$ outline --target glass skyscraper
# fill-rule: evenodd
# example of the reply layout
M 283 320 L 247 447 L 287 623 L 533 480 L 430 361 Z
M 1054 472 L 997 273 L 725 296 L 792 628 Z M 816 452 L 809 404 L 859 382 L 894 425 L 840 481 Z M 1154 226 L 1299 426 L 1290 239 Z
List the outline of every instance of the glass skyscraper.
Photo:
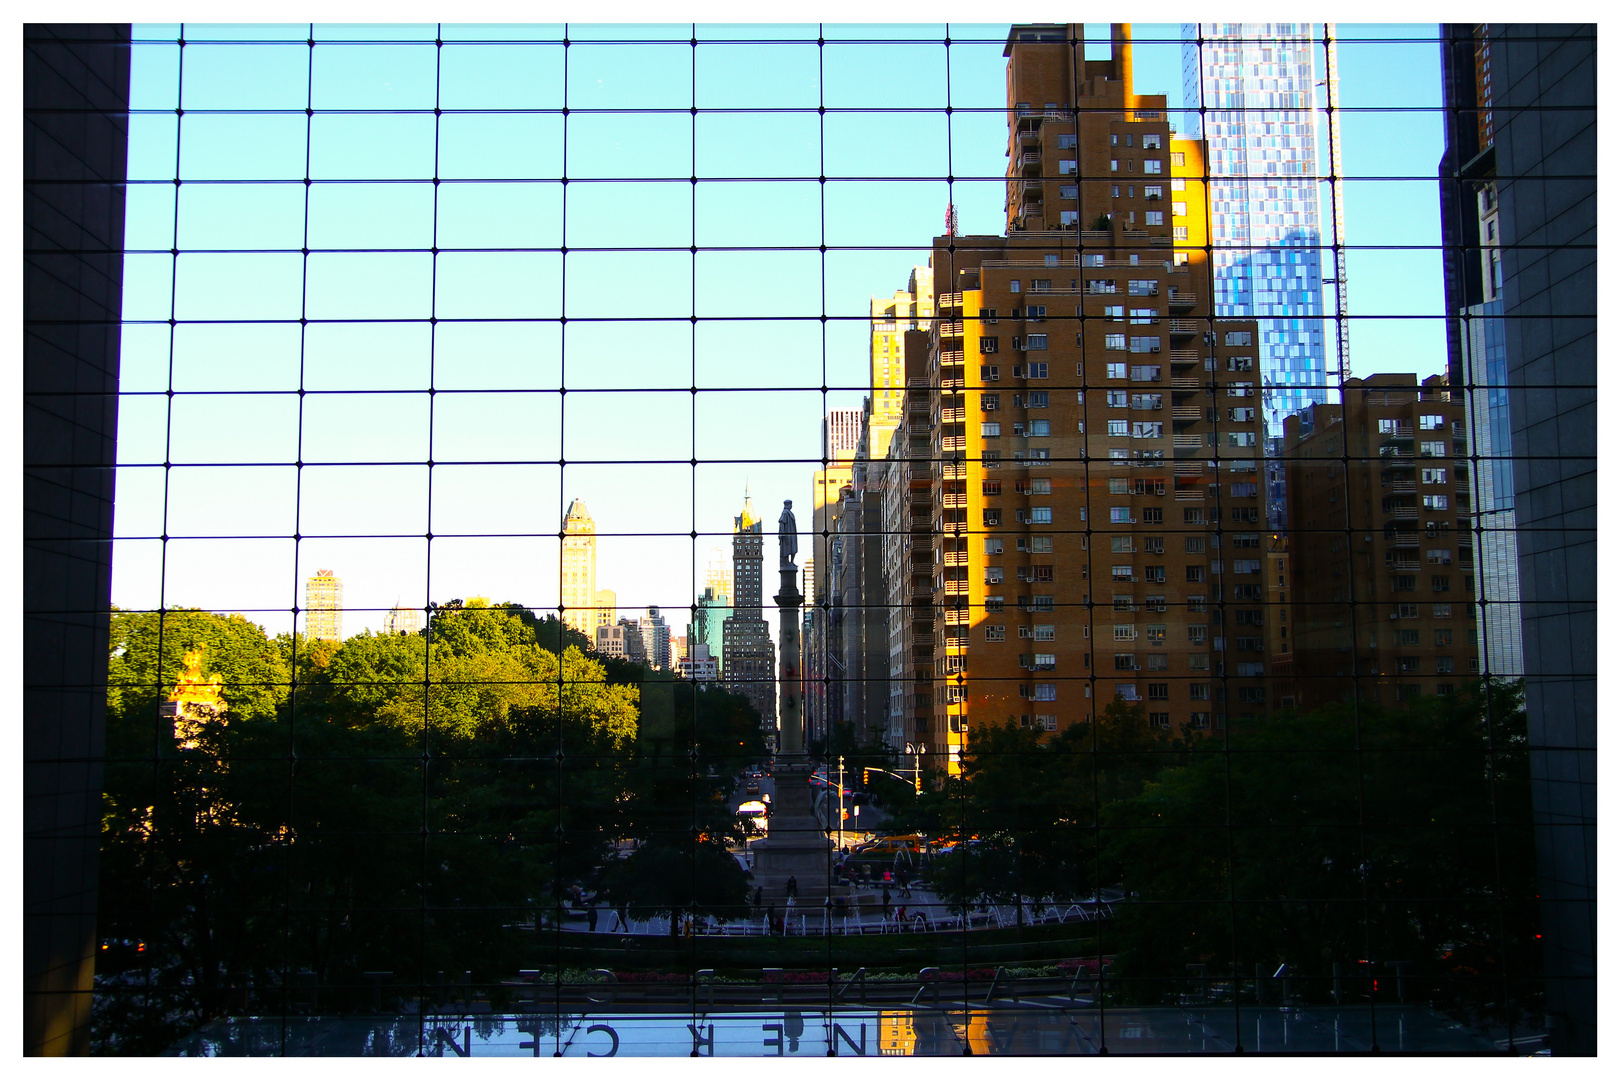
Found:
M 1284 417 L 1326 399 L 1327 355 L 1324 297 L 1324 245 L 1343 232 L 1333 226 L 1336 206 L 1322 206 L 1327 194 L 1319 190 L 1320 158 L 1316 88 L 1319 80 L 1334 81 L 1319 69 L 1312 24 L 1276 23 L 1183 24 L 1183 92 L 1190 125 L 1199 125 L 1207 146 L 1215 318 L 1257 318 L 1260 327 L 1264 417 L 1269 441 L 1280 439 Z M 1343 274 L 1328 263 L 1343 311 Z

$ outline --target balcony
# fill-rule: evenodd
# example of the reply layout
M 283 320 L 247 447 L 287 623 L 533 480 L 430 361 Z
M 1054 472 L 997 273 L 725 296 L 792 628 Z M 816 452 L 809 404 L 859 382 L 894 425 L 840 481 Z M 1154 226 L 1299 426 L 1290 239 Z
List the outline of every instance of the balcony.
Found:
M 938 306 L 941 309 L 954 308 L 960 308 L 963 303 L 963 294 L 959 292 L 941 294 L 938 298 Z
M 949 349 L 947 350 L 941 350 L 939 354 L 939 362 L 941 365 L 962 364 L 965 360 L 965 351 L 960 349 Z
M 958 320 L 942 320 L 937 323 L 940 338 L 959 338 L 963 336 L 964 330 L 964 321 Z
M 940 497 L 940 505 L 947 508 L 959 508 L 967 506 L 967 497 L 965 494 L 957 493 L 955 494 L 946 494 Z
M 1188 336 L 1200 334 L 1206 328 L 1200 320 L 1168 319 L 1167 326 L 1170 334 L 1174 336 Z
M 1202 408 L 1194 406 L 1173 406 L 1171 410 L 1173 422 L 1189 422 L 1202 420 L 1205 416 Z
M 1173 365 L 1197 364 L 1200 359 L 1197 349 L 1173 348 L 1169 352 L 1170 360 Z
M 966 446 L 965 436 L 946 436 L 941 438 L 941 449 L 946 451 L 955 450 L 964 450 Z
M 1419 515 L 1416 507 L 1395 507 L 1385 511 L 1386 516 L 1393 519 L 1402 520 L 1415 520 Z
M 1172 288 L 1169 293 L 1169 304 L 1173 307 L 1188 308 L 1196 306 L 1197 299 L 1195 294 L 1183 290 Z
M 1030 152 L 1026 151 L 1019 156 L 1017 164 L 1021 170 L 1033 168 L 1039 170 L 1042 160 L 1040 152 Z
M 953 552 L 944 552 L 944 563 L 947 565 L 966 565 L 968 561 L 968 554 L 965 552 Z
M 1196 449 L 1205 447 L 1206 441 L 1202 435 L 1186 435 L 1178 434 L 1173 436 L 1173 444 L 1176 449 Z
M 1392 494 L 1415 494 L 1417 489 L 1416 483 L 1411 480 L 1396 480 L 1383 484 Z
M 1171 382 L 1172 392 L 1195 392 L 1204 389 L 1204 385 L 1201 380 L 1195 377 L 1172 377 Z
M 940 414 L 940 422 L 960 422 L 964 420 L 965 409 L 960 407 L 941 409 Z

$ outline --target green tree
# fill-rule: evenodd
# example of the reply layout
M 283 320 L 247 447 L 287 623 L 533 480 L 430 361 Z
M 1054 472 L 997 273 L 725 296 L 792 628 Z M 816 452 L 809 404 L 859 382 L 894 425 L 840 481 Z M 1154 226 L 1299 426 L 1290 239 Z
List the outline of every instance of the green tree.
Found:
M 181 1029 L 211 1019 L 222 1008 L 232 981 L 264 968 L 262 942 L 253 921 L 264 908 L 264 879 L 254 854 L 278 836 L 277 824 L 243 811 L 248 792 L 266 789 L 278 763 L 246 750 L 240 736 L 276 725 L 278 710 L 290 691 L 291 677 L 281 650 L 247 619 L 191 610 L 158 612 L 113 611 L 111 621 L 98 925 L 100 937 L 145 942 L 142 971 L 120 980 L 140 990 L 103 994 L 99 1008 L 123 1015 L 123 1023 L 97 1024 L 116 1033 L 98 1038 L 99 1047 L 146 1054 L 161 1049 Z M 204 673 L 220 676 L 222 710 L 185 743 L 176 739 L 174 721 L 158 711 L 184 669 L 184 653 L 200 649 Z
M 717 686 L 685 682 L 663 683 L 673 698 L 669 730 L 656 738 L 642 738 L 625 775 L 626 794 L 620 834 L 637 845 L 629 857 L 610 864 L 603 878 L 604 891 L 612 902 L 630 904 L 639 910 L 670 915 L 673 933 L 675 915 L 689 911 L 731 919 L 744 912 L 749 877 L 727 847 L 742 840 L 741 824 L 730 804 L 738 774 L 747 763 L 759 761 L 768 753 L 757 710 L 744 697 Z
M 1343 705 L 1304 715 L 1285 713 L 1250 722 L 1184 766 L 1168 769 L 1139 792 L 1104 809 L 1104 873 L 1115 875 L 1144 901 L 1118 907 L 1119 969 L 1135 1000 L 1162 1000 L 1174 994 L 1187 962 L 1270 970 L 1283 962 L 1319 982 L 1295 984 L 1303 996 L 1326 996 L 1334 962 L 1353 972 L 1363 960 L 1406 960 L 1433 1001 L 1479 1014 L 1504 1013 L 1508 978 L 1529 978 L 1536 969 L 1533 855 L 1524 718 L 1517 686 L 1498 684 L 1448 698 L 1426 699 L 1398 709 Z

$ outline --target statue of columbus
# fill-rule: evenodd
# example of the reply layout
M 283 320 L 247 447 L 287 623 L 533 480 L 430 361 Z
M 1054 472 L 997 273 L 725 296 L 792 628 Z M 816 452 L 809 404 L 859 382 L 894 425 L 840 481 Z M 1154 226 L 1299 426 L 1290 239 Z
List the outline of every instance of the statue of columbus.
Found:
M 792 510 L 792 500 L 784 500 L 784 508 L 778 522 L 778 531 L 780 555 L 780 566 L 786 567 L 791 565 L 798 549 L 796 520 Z

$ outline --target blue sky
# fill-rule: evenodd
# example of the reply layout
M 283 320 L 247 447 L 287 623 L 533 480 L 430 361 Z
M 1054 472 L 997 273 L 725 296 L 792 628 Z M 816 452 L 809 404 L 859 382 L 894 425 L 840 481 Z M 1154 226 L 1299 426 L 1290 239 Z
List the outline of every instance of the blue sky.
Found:
M 316 27 L 312 68 L 307 27 L 190 26 L 182 81 L 173 26 L 139 26 L 133 72 L 130 169 L 129 187 L 115 602 L 125 606 L 190 605 L 248 612 L 274 630 L 286 629 L 305 574 L 327 566 L 344 578 L 349 607 L 378 608 L 479 594 L 545 606 L 557 600 L 557 543 L 554 534 L 568 497 L 586 500 L 604 538 L 598 580 L 626 606 L 687 606 L 715 544 L 725 544 L 746 483 L 770 520 L 786 497 L 806 509 L 825 407 L 859 405 L 867 364 L 865 316 L 870 295 L 891 293 L 925 254 L 954 197 L 963 233 L 1001 232 L 1005 135 L 1003 26 L 952 26 L 948 58 L 943 27 L 826 27 L 820 51 L 814 27 L 701 27 L 691 49 L 691 28 L 572 27 L 565 72 L 560 27 L 447 27 L 437 63 L 431 27 Z M 1436 243 L 1438 114 L 1388 112 L 1344 115 L 1346 237 L 1354 246 Z M 1439 253 L 1361 249 L 1350 254 L 1354 373 L 1443 370 L 1443 325 L 1376 317 L 1441 313 Z M 1359 44 L 1357 39 L 1430 37 L 1433 26 L 1340 28 L 1341 95 L 1345 106 L 1396 110 L 1439 105 L 1438 52 L 1433 42 Z M 1180 98 L 1178 27 L 1136 27 L 1137 88 Z M 571 322 L 407 322 L 434 313 L 449 320 L 558 319 Z M 672 110 L 624 115 L 526 111 L 572 109 Z M 441 248 L 593 248 L 557 251 L 426 251 Z M 888 112 L 726 112 L 814 107 Z M 379 624 L 381 615 L 353 613 L 345 628 Z M 431 115 L 436 93 L 441 108 L 508 111 Z M 592 43 L 632 34 L 641 44 Z

